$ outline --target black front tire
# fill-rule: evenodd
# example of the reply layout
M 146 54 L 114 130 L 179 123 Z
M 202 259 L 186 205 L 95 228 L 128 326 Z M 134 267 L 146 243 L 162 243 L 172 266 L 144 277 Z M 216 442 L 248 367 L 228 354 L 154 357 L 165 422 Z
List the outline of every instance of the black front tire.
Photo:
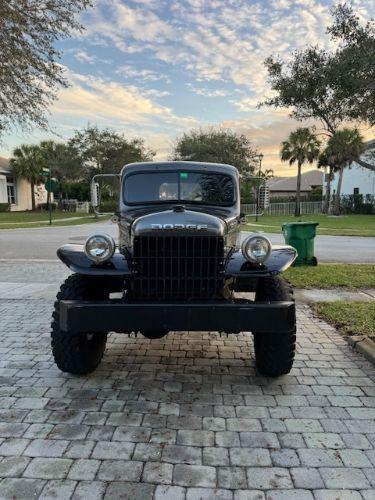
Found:
M 294 317 L 294 326 L 293 330 L 285 333 L 261 333 L 253 332 L 254 336 L 254 346 L 257 370 L 260 374 L 271 377 L 277 377 L 289 373 L 292 368 L 295 354 L 296 342 L 296 321 Z M 256 293 L 255 301 L 269 302 L 280 301 L 293 301 L 293 291 L 291 286 L 283 279 L 278 276 L 260 279 Z
M 167 330 L 145 330 L 147 331 L 143 331 L 139 332 L 146 338 L 151 339 L 158 339 L 162 338 L 168 334 L 170 332 Z
M 53 356 L 58 368 L 64 372 L 78 375 L 82 375 L 90 373 L 96 369 L 102 359 L 106 346 L 107 336 L 107 332 L 93 333 L 87 333 L 65 332 L 60 329 L 60 300 L 104 300 L 109 297 L 109 293 L 104 282 L 97 279 L 75 274 L 73 274 L 66 279 L 57 295 L 52 318 L 51 330 L 51 344 Z

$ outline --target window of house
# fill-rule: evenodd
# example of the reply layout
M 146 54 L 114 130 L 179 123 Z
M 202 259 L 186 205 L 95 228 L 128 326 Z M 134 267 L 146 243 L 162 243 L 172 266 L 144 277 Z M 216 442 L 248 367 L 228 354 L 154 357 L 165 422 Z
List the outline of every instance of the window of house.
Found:
M 11 204 L 16 204 L 16 188 L 13 177 L 7 177 L 6 181 L 7 183 L 7 193 L 8 203 Z
M 356 195 L 360 194 L 359 193 L 359 188 L 357 187 L 356 186 L 353 190 L 353 194 Z

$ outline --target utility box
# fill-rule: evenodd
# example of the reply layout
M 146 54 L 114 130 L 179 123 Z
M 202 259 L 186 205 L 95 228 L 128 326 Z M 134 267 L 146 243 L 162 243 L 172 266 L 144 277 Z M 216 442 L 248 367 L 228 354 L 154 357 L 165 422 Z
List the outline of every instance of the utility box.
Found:
M 316 257 L 314 255 L 314 241 L 316 234 L 316 227 L 320 224 L 315 222 L 294 222 L 290 223 L 284 223 L 282 226 L 285 242 L 295 248 L 298 252 L 298 256 L 293 265 L 297 266 L 300 265 L 311 265 L 316 266 L 318 262 Z

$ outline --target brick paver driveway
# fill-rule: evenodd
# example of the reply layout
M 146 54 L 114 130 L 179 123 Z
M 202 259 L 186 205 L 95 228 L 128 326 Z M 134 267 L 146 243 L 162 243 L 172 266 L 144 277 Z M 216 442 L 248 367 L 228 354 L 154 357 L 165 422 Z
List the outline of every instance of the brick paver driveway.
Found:
M 90 376 L 76 377 L 61 373 L 52 362 L 49 343 L 49 321 L 52 305 L 51 299 L 4 298 L 0 303 L 0 498 L 118 499 L 258 499 L 351 499 L 375 499 L 375 370 L 364 358 L 352 351 L 341 337 L 329 326 L 313 317 L 309 309 L 303 306 L 298 309 L 298 354 L 292 374 L 275 380 L 257 376 L 254 370 L 252 338 L 250 333 L 221 338 L 217 333 L 170 334 L 159 341 L 111 334 L 103 362 L 98 370 Z

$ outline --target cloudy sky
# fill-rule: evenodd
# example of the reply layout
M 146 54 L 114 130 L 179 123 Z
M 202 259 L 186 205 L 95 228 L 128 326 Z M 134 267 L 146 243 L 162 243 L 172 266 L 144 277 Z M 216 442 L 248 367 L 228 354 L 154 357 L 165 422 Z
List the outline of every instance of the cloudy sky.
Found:
M 263 61 L 269 54 L 278 54 L 285 59 L 295 50 L 309 44 L 328 45 L 325 28 L 330 21 L 331 0 L 97 0 L 91 10 L 82 15 L 85 32 L 60 44 L 63 54 L 62 63 L 71 86 L 59 92 L 59 99 L 51 109 L 50 125 L 62 140 L 71 136 L 75 129 L 83 127 L 89 123 L 123 132 L 129 137 L 142 136 L 157 153 L 156 159 L 166 159 L 171 150 L 174 138 L 189 128 L 211 125 L 230 127 L 248 136 L 256 147 L 265 154 L 264 165 L 275 170 L 278 175 L 295 175 L 294 169 L 280 163 L 278 156 L 279 144 L 297 124 L 288 117 L 287 110 L 257 109 L 257 103 L 270 93 Z M 13 147 L 23 142 L 35 142 L 52 135 L 37 131 L 26 136 L 18 132 L 6 136 L 0 150 L 0 155 L 8 157 Z M 364 20 L 369 17 L 373 0 L 355 0 L 353 5 Z

